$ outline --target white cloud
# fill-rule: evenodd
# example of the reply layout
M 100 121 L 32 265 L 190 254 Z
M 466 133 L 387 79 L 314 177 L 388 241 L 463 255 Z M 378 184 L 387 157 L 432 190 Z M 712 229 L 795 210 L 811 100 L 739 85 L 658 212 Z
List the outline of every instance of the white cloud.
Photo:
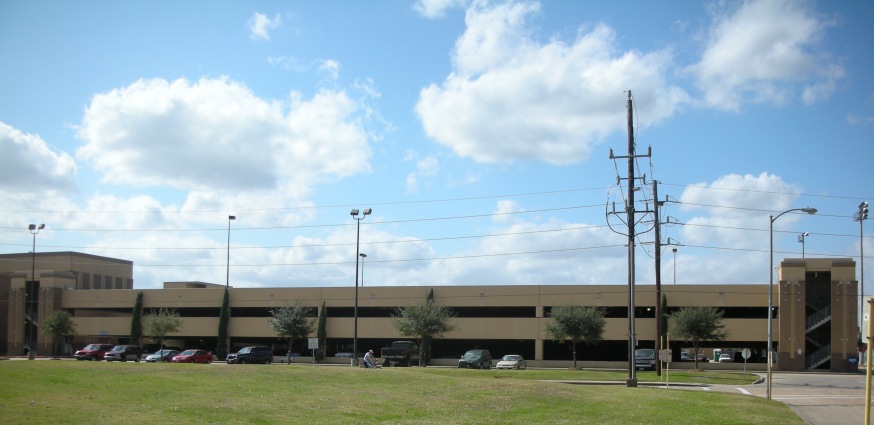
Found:
M 846 123 L 854 125 L 861 124 L 874 123 L 874 116 L 863 117 L 853 114 L 848 114 L 846 117 Z
M 687 221 L 681 232 L 682 243 L 700 245 L 712 245 L 746 249 L 763 248 L 763 241 L 767 242 L 766 238 L 757 239 L 749 237 L 749 229 L 763 228 L 768 214 L 761 210 L 782 211 L 796 207 L 792 205 L 802 191 L 799 187 L 784 182 L 781 177 L 762 172 L 759 176 L 733 174 L 724 176 L 709 184 L 688 185 L 680 198 L 683 210 L 689 212 L 703 212 L 707 214 L 693 217 Z M 794 220 L 790 217 L 784 217 L 780 223 L 787 223 Z
M 78 135 L 85 143 L 77 152 L 77 157 L 88 162 L 103 174 L 102 180 L 107 183 L 143 186 L 166 186 L 188 190 L 205 190 L 219 192 L 233 190 L 273 190 L 330 177 L 341 177 L 368 170 L 369 151 L 366 134 L 357 116 L 357 105 L 342 91 L 320 91 L 311 99 L 303 99 L 300 94 L 292 93 L 288 103 L 260 99 L 244 86 L 224 78 L 200 80 L 193 84 L 181 79 L 171 82 L 162 79 L 140 80 L 127 87 L 96 95 L 86 110 Z
M 276 66 L 282 69 L 301 73 L 309 70 L 313 65 L 312 63 L 304 61 L 296 57 L 282 56 L 272 56 L 267 58 L 267 60 L 270 65 Z
M 784 104 L 801 95 L 803 101 L 809 104 L 829 97 L 844 74 L 843 67 L 817 49 L 819 42 L 830 23 L 816 16 L 807 3 L 795 0 L 756 0 L 742 3 L 732 14 L 717 15 L 700 62 L 688 69 L 695 75 L 699 89 L 703 91 L 707 106 L 736 111 L 744 102 Z
M 332 80 L 336 80 L 339 76 L 340 64 L 338 61 L 332 60 L 323 60 L 319 66 L 320 71 L 329 75 Z
M 439 18 L 443 16 L 448 9 L 459 7 L 464 7 L 471 0 L 417 0 L 413 5 L 413 9 L 423 16 L 432 19 Z
M 436 175 L 440 169 L 438 159 L 433 156 L 428 156 L 416 161 L 416 172 L 408 174 L 406 181 L 406 188 L 407 193 L 417 193 L 419 189 L 419 183 L 420 177 L 432 177 Z M 406 150 L 404 157 L 404 161 L 413 161 L 417 156 L 416 152 L 412 150 Z
M 71 156 L 66 153 L 54 150 L 39 136 L 24 133 L 0 121 L 0 185 L 0 192 L 7 193 L 17 193 L 33 191 L 71 192 L 77 190 L 74 180 L 77 170 L 77 165 Z
M 171 208 L 178 211 L 219 211 L 250 210 L 253 204 L 260 208 L 248 214 L 252 221 L 293 224 L 307 217 L 305 210 L 283 211 L 290 205 L 306 205 L 313 184 L 369 171 L 370 154 L 367 106 L 353 100 L 343 91 L 322 90 L 307 100 L 300 93 L 291 93 L 286 101 L 258 99 L 247 87 L 225 78 L 199 80 L 193 84 L 181 79 L 171 82 L 162 79 L 140 80 L 126 87 L 95 95 L 86 110 L 77 136 L 85 143 L 76 152 L 77 158 L 93 166 L 104 183 L 161 189 L 171 188 L 182 191 L 184 202 Z
M 517 160 L 537 160 L 557 164 L 571 164 L 586 160 L 592 147 L 612 132 L 625 130 L 624 92 L 630 88 L 635 96 L 642 126 L 652 125 L 671 116 L 687 97 L 683 91 L 666 83 L 665 76 L 671 64 L 671 55 L 665 51 L 649 53 L 615 51 L 615 32 L 605 24 L 583 33 L 571 44 L 555 39 L 545 44 L 535 40 L 529 33 L 527 21 L 539 12 L 538 3 L 509 3 L 493 7 L 476 4 L 468 9 L 466 17 L 467 31 L 457 40 L 453 58 L 454 71 L 440 84 L 434 84 L 422 89 L 416 110 L 428 136 L 449 147 L 459 155 L 481 162 L 507 162 Z
M 406 179 L 406 189 L 407 193 L 418 193 L 418 181 L 417 177 L 415 173 L 409 173 Z
M 254 13 L 247 23 L 247 25 L 250 31 L 250 37 L 253 39 L 257 39 L 270 40 L 269 31 L 279 27 L 282 23 L 281 17 L 277 13 L 273 19 L 268 18 L 266 15 L 259 13 Z
M 427 268 L 396 277 L 401 283 L 405 280 L 414 284 L 426 284 L 439 285 L 460 282 L 471 285 L 545 285 L 572 282 L 579 284 L 615 284 L 626 282 L 626 250 L 623 246 L 623 239 L 601 226 L 582 223 L 571 223 L 553 219 L 543 223 L 536 223 L 519 221 L 507 226 L 492 229 L 492 235 L 457 255 L 465 258 L 436 259 L 430 262 Z
M 23 236 L 27 235 L 27 244 L 22 244 L 21 251 L 28 252 L 31 248 L 31 236 L 26 230 L 28 224 L 46 223 L 46 229 L 40 232 L 39 243 L 44 245 L 55 237 L 55 228 L 66 226 L 74 216 L 78 208 L 72 200 L 79 195 L 79 189 L 75 181 L 78 168 L 76 163 L 70 155 L 54 148 L 38 135 L 28 134 L 0 121 L 0 208 L 3 212 L 0 216 L 0 238 L 6 242 L 20 241 Z
M 517 202 L 509 200 L 503 200 L 498 202 L 496 210 L 494 212 L 493 221 L 498 222 L 507 222 L 511 221 L 512 217 L 510 214 L 520 211 L 520 208 Z
M 435 176 L 439 169 L 439 166 L 437 158 L 433 156 L 427 156 L 427 157 L 418 161 L 416 165 L 417 170 L 420 175 L 429 176 Z

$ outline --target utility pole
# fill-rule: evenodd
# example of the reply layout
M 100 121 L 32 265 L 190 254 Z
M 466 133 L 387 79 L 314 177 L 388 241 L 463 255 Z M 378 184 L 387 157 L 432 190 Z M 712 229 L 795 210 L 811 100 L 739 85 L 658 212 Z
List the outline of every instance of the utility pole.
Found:
M 657 361 L 656 368 L 657 376 L 661 376 L 662 361 L 659 357 L 661 348 L 662 328 L 662 320 L 661 301 L 662 297 L 661 288 L 661 236 L 660 229 L 661 225 L 660 218 L 660 207 L 664 202 L 658 200 L 658 195 L 657 190 L 659 181 L 653 180 L 652 184 L 653 190 L 655 225 L 654 245 L 655 247 L 655 270 L 656 302 L 655 308 L 656 318 L 656 332 L 655 349 L 657 357 Z
M 627 229 L 628 263 L 628 316 L 629 320 L 628 335 L 628 367 L 629 375 L 626 383 L 626 387 L 637 387 L 637 379 L 634 354 L 636 343 L 635 318 L 635 232 L 634 228 L 636 219 L 634 192 L 640 188 L 635 186 L 635 180 L 639 179 L 635 176 L 634 163 L 635 158 L 652 156 L 649 148 L 646 155 L 636 155 L 634 138 L 632 93 L 629 89 L 627 103 L 628 156 L 615 156 L 610 148 L 609 159 L 616 159 L 626 158 L 628 162 L 628 196 L 625 207 Z M 614 214 L 616 214 L 614 205 Z

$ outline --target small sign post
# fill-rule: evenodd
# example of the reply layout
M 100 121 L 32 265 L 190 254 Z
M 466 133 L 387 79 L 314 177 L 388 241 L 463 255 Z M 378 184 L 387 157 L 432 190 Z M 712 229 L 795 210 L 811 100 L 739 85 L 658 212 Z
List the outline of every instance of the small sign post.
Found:
M 744 358 L 744 375 L 746 372 L 746 367 L 747 359 L 751 356 L 751 352 L 749 348 L 744 348 L 741 353 L 743 358 Z
M 311 349 L 313 364 L 315 364 L 315 350 L 319 348 L 319 342 L 318 338 L 308 338 L 308 348 Z
M 659 357 L 659 361 L 663 362 L 666 366 L 665 368 L 666 372 L 665 377 L 666 381 L 666 387 L 669 388 L 669 382 L 670 364 L 672 356 L 672 349 L 663 349 L 659 351 L 658 355 Z

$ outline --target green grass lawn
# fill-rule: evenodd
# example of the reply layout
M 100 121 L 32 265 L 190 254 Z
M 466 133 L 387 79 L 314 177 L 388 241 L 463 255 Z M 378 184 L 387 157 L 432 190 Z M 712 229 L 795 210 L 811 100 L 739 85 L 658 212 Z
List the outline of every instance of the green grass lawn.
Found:
M 587 380 L 624 382 L 627 372 L 555 370 L 498 371 L 462 370 L 451 368 L 392 368 L 369 370 L 342 366 L 278 365 L 227 365 L 116 363 L 63 361 L 0 361 L 0 410 L 3 424 L 272 424 L 276 423 L 327 424 L 560 424 L 564 423 L 627 424 L 801 424 L 805 423 L 781 403 L 750 396 L 712 392 L 648 387 L 628 388 L 623 385 L 571 385 L 541 380 Z M 756 376 L 733 373 L 671 372 L 671 382 L 749 384 Z M 659 380 L 652 371 L 638 374 L 640 382 Z

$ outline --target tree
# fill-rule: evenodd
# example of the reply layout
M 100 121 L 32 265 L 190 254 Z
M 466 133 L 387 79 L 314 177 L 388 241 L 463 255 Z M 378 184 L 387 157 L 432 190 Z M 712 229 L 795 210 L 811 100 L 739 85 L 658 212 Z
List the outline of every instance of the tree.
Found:
M 140 339 L 142 335 L 142 325 L 141 321 L 142 319 L 143 297 L 143 292 L 139 292 L 136 299 L 132 312 L 130 334 L 130 344 L 139 345 Z
M 73 323 L 70 313 L 64 310 L 56 310 L 43 322 L 42 329 L 44 333 L 51 335 L 55 338 L 64 337 L 71 337 L 76 335 L 75 323 Z M 53 356 L 57 356 L 57 345 L 53 343 Z
M 552 307 L 549 317 L 553 319 L 546 324 L 546 331 L 552 338 L 561 341 L 570 340 L 573 345 L 573 368 L 577 369 L 577 357 L 576 344 L 583 341 L 588 345 L 594 345 L 602 339 L 606 322 L 604 312 L 601 308 L 582 306 L 565 305 Z
M 404 336 L 416 338 L 420 352 L 419 361 L 421 366 L 426 366 L 423 344 L 424 339 L 435 336 L 440 336 L 456 328 L 448 322 L 455 316 L 449 308 L 438 305 L 431 299 L 420 304 L 399 308 L 392 314 L 394 326 L 399 333 Z
M 698 354 L 702 342 L 709 341 L 723 341 L 728 335 L 722 322 L 723 318 L 723 311 L 714 307 L 696 307 L 686 306 L 675 312 L 670 315 L 670 324 L 674 335 L 684 339 L 693 345 L 695 361 L 695 368 L 698 369 Z
M 219 320 L 216 353 L 219 360 L 225 360 L 228 352 L 228 333 L 229 311 L 229 288 L 226 286 L 222 303 Z
M 315 361 L 318 362 L 322 361 L 326 355 L 326 308 L 325 301 L 323 301 L 319 312 L 318 325 L 317 330 L 318 348 L 315 353 Z
M 179 313 L 174 309 L 169 309 L 161 308 L 158 312 L 146 315 L 143 321 L 143 333 L 147 336 L 159 340 L 160 349 L 164 347 L 163 343 L 166 336 L 177 332 L 181 328 L 183 321 Z
M 288 340 L 288 345 L 287 360 L 290 365 L 291 359 L 292 347 L 294 340 L 305 338 L 313 332 L 313 326 L 308 317 L 311 309 L 298 300 L 293 306 L 285 306 L 270 310 L 272 317 L 267 320 L 270 327 L 279 337 Z

